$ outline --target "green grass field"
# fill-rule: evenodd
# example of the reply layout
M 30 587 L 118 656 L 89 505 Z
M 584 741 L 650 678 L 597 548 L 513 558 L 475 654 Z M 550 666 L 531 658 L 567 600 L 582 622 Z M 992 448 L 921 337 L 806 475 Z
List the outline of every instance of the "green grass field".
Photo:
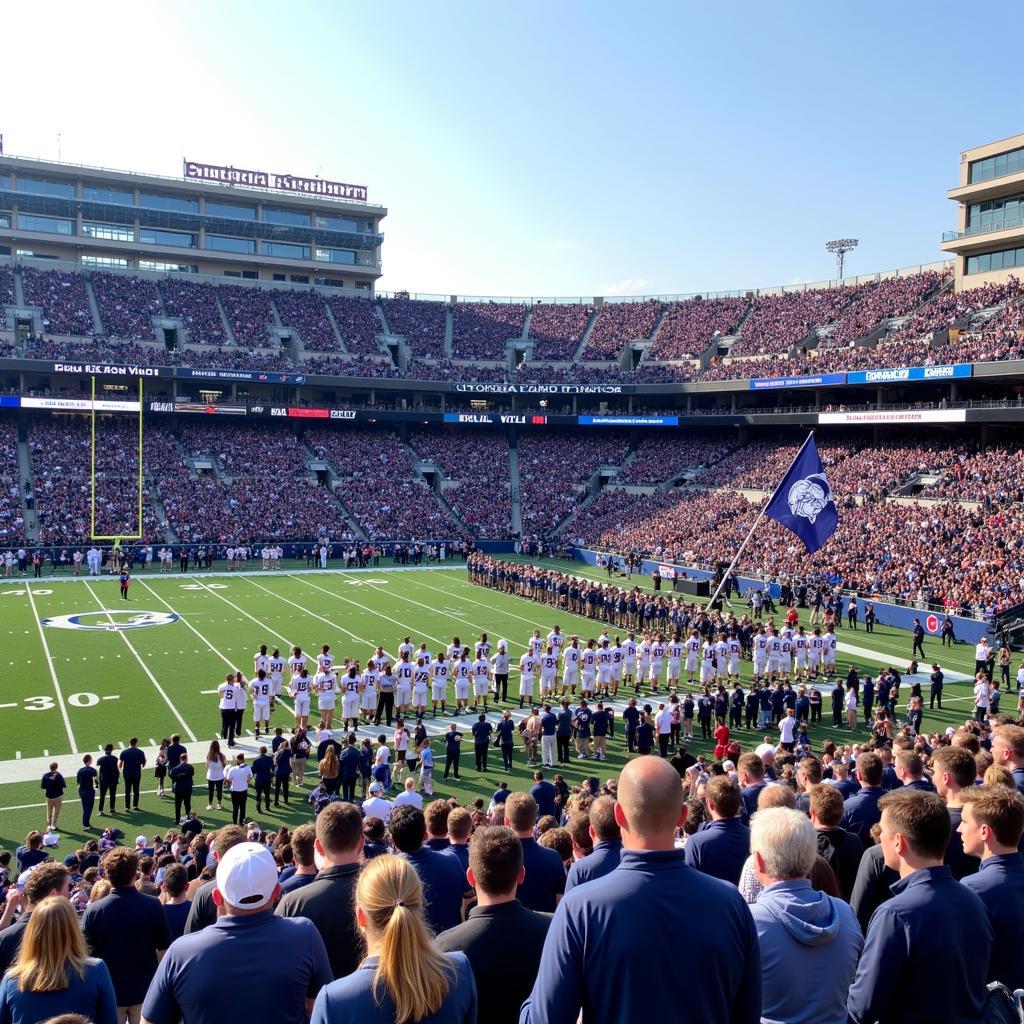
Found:
M 252 656 L 261 643 L 284 648 L 297 644 L 313 655 L 327 642 L 338 659 L 354 656 L 364 662 L 378 642 L 392 653 L 405 634 L 435 650 L 456 635 L 469 644 L 483 631 L 509 640 L 516 659 L 535 625 L 546 632 L 558 621 L 565 633 L 597 636 L 597 624 L 532 602 L 473 586 L 461 567 L 335 571 L 307 573 L 136 576 L 127 603 L 120 600 L 116 578 L 11 580 L 0 587 L 0 848 L 14 848 L 30 829 L 45 825 L 39 781 L 49 760 L 57 760 L 70 785 L 61 818 L 64 854 L 83 838 L 73 781 L 83 753 L 98 753 L 107 741 L 119 748 L 136 735 L 144 748 L 177 731 L 200 757 L 220 727 L 215 688 L 231 668 L 252 675 Z M 879 626 L 873 634 L 840 630 L 839 665 L 906 667 L 911 642 L 908 632 Z M 474 771 L 471 748 L 462 754 L 462 781 L 454 788 L 440 778 L 444 752 L 435 743 L 435 790 L 439 795 L 490 796 L 502 778 L 521 786 L 530 777 L 521 748 L 513 774 L 506 777 L 496 756 L 484 777 Z M 146 768 L 140 812 L 93 819 L 93 825 L 114 822 L 129 836 L 164 831 L 172 822 L 171 804 L 155 795 L 151 768 Z M 962 721 L 971 711 L 968 684 L 947 679 L 946 710 L 925 713 L 925 728 L 933 729 Z M 973 667 L 973 645 L 942 650 L 937 640 L 928 639 L 925 651 L 949 672 L 969 674 Z M 260 824 L 297 823 L 310 817 L 305 790 L 288 811 Z M 110 614 L 123 623 L 130 613 L 154 613 L 166 623 L 111 631 Z M 622 767 L 624 741 L 619 723 L 602 776 L 614 775 Z M 826 699 L 824 727 L 811 732 L 815 746 L 833 736 L 849 741 L 851 733 L 831 728 L 830 706 Z M 205 823 L 214 828 L 230 820 L 229 811 L 204 813 L 205 792 L 194 800 Z M 598 770 L 593 762 L 576 762 L 563 773 L 571 784 Z M 291 715 L 279 702 L 273 724 L 290 727 Z M 100 628 L 58 628 L 60 616 L 75 616 L 78 624 Z M 257 744 L 249 731 L 239 749 L 254 754 Z M 601 578 L 597 571 L 576 563 L 572 571 Z M 740 742 L 749 747 L 754 734 L 740 731 Z M 376 736 L 380 730 L 365 726 L 359 734 Z M 435 731 L 447 729 L 447 720 L 438 719 Z M 694 752 L 707 752 L 698 740 Z

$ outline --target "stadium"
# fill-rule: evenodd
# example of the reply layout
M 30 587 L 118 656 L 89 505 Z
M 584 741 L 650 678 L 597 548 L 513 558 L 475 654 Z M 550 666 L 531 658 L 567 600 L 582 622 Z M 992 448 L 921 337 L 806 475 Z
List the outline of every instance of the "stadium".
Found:
M 7 928 L 30 920 L 14 887 L 45 851 L 75 863 L 140 838 L 159 894 L 155 857 L 191 865 L 189 898 L 223 871 L 181 855 L 175 837 L 190 806 L 203 836 L 239 823 L 287 869 L 299 860 L 264 839 L 362 807 L 367 845 L 406 853 L 401 823 L 368 824 L 404 804 L 469 810 L 475 827 L 564 853 L 560 883 L 532 904 L 572 937 L 587 909 L 564 883 L 608 849 L 610 797 L 618 799 L 612 831 L 630 833 L 630 772 L 677 771 L 686 803 L 668 838 L 700 872 L 733 883 L 730 899 L 680 881 L 689 912 L 741 914 L 774 885 L 815 874 L 774 875 L 755 819 L 800 810 L 821 830 L 818 790 L 839 788 L 848 804 L 859 792 L 940 789 L 955 837 L 927 871 L 951 869 L 958 882 L 994 856 L 1013 861 L 998 898 L 1024 907 L 1020 836 L 977 852 L 957 830 L 964 805 L 1017 820 L 1024 777 L 1024 289 L 1024 134 L 964 150 L 951 189 L 956 229 L 936 225 L 934 261 L 844 276 L 856 239 L 840 239 L 832 280 L 669 294 L 546 296 L 431 294 L 385 288 L 387 207 L 369 201 L 367 185 L 183 159 L 180 175 L 158 175 L 6 153 L 0 146 L 0 846 L 18 853 L 0 866 L 0 961 Z M 873 836 L 858 806 L 831 829 L 857 837 L 853 869 L 828 855 L 835 902 L 846 903 L 863 956 L 838 972 L 843 1014 L 858 1022 L 916 1019 L 904 994 L 882 1010 L 865 975 L 887 887 L 918 863 L 903 845 Z M 600 987 L 572 1002 L 571 951 L 558 960 L 550 935 L 509 1018 L 477 973 L 472 1019 L 526 1021 L 637 1020 L 626 1011 L 600 1011 Z M 938 984 L 943 999 L 979 1004 L 960 1020 L 993 1020 L 991 982 L 1024 989 L 1019 946 L 984 978 Z M 733 1003 L 734 1020 L 799 1020 L 766 969 L 752 1004 Z M 558 808 L 544 829 L 501 807 L 554 777 Z M 218 772 L 213 741 L 246 766 L 263 758 L 277 788 Z M 713 852 L 704 818 L 744 828 L 741 855 Z M 88 771 L 119 754 L 122 791 L 100 773 L 96 816 Z M 160 968 L 146 998 L 144 1020 L 177 1020 L 154 995 L 172 968 Z M 299 1008 L 326 1022 L 336 980 Z M 952 755 L 973 753 L 970 780 L 953 785 Z M 584 975 L 622 959 L 587 946 Z M 185 790 L 168 775 L 180 756 L 196 769 Z M 80 873 L 72 900 L 87 922 L 91 897 Z M 359 750 L 351 780 L 334 769 L 349 745 Z M 124 997 L 114 976 L 119 1022 L 144 1000 Z M 451 1020 L 421 1001 L 406 1020 Z M 707 992 L 698 1020 L 726 1019 Z M 449 841 L 427 815 L 428 846 Z M 144 773 L 132 776 L 130 748 L 143 751 Z M 454 923 L 480 895 L 472 881 Z M 978 782 L 978 805 L 955 797 Z M 1004 919 L 996 941 L 1017 942 Z

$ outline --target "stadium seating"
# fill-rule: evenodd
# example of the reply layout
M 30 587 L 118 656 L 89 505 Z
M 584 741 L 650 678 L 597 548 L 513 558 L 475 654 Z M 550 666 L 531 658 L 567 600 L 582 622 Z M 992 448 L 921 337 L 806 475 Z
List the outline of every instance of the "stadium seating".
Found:
M 447 316 L 447 306 L 440 302 L 395 299 L 380 299 L 380 307 L 392 333 L 404 336 L 414 356 L 438 359 L 443 359 Z
M 749 305 L 749 300 L 736 298 L 720 298 L 716 299 L 696 299 L 667 303 L 662 321 L 650 353 L 650 358 L 661 360 L 692 359 L 702 354 L 714 338 L 732 333 L 739 324 Z
M 503 359 L 506 354 L 506 343 L 521 336 L 526 314 L 526 306 L 521 304 L 489 303 L 460 303 L 455 306 L 453 312 L 453 356 L 459 359 Z
M 165 312 L 168 317 L 177 317 L 183 320 L 189 341 L 196 344 L 224 345 L 228 340 L 225 332 L 218 302 L 217 291 L 212 285 L 204 282 L 193 282 L 182 276 L 171 276 L 160 280 L 159 288 L 163 301 Z
M 299 332 L 304 348 L 311 351 L 339 351 L 339 345 L 337 337 L 327 315 L 324 300 L 319 294 L 311 290 L 287 290 L 279 289 L 273 291 L 273 299 L 283 326 L 293 328 Z
M 17 427 L 15 421 L 3 418 L 0 422 L 0 546 L 24 543 L 25 539 L 24 521 L 22 515 L 19 483 L 20 479 L 17 454 Z
M 96 330 L 84 279 L 81 275 L 51 270 L 40 270 L 25 266 L 21 271 L 24 300 L 27 305 L 40 307 L 42 314 L 42 325 L 45 332 L 67 336 L 93 336 Z
M 261 289 L 234 285 L 220 285 L 218 289 L 223 307 L 236 342 L 242 346 L 259 348 L 269 346 L 269 329 L 276 323 L 273 304 L 269 293 Z
M 331 295 L 328 302 L 347 351 L 356 354 L 378 353 L 379 349 L 375 337 L 383 330 L 370 299 L 359 299 Z
M 582 357 L 587 360 L 618 360 L 627 342 L 649 338 L 654 330 L 661 312 L 661 304 L 655 301 L 611 302 L 602 306 L 598 313 Z
M 151 318 L 162 314 L 163 310 L 159 291 L 153 282 L 139 278 L 95 272 L 91 276 L 91 282 L 99 311 L 104 334 L 113 339 L 133 341 L 154 339 L 154 333 Z
M 530 316 L 529 335 L 535 342 L 533 359 L 570 360 L 577 349 L 593 313 L 593 307 L 583 305 L 534 304 Z

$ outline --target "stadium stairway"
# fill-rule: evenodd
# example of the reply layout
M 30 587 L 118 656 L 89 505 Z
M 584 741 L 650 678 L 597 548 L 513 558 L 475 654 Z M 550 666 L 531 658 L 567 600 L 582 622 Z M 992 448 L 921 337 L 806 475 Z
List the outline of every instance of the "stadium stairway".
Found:
M 29 509 L 25 501 L 27 489 L 31 486 L 34 492 L 34 477 L 32 471 L 30 453 L 27 440 L 19 438 L 17 445 L 18 473 L 21 484 L 20 495 L 22 515 L 24 519 L 26 536 L 33 543 L 38 543 L 39 537 L 39 528 L 38 517 L 34 508 Z
M 447 361 L 453 359 L 453 312 L 451 306 L 448 306 L 446 310 L 446 316 L 444 342 L 444 357 Z
M 353 517 L 350 511 L 336 493 L 334 486 L 343 479 L 330 461 L 315 454 L 303 438 L 301 442 L 301 447 L 305 457 L 305 464 L 310 473 L 315 476 L 316 470 L 322 467 L 326 477 L 324 489 L 336 507 L 340 509 L 354 535 L 362 541 L 367 541 L 368 537 Z
M 164 533 L 163 539 L 165 543 L 177 543 L 179 539 L 171 527 L 167 514 L 157 489 L 157 481 L 150 481 L 148 498 Z
M 521 481 L 518 453 L 518 440 L 515 436 L 509 439 L 510 492 L 512 528 L 514 536 L 522 537 Z
M 106 333 L 103 326 L 100 312 L 93 287 L 90 275 L 83 275 L 83 280 L 85 289 L 88 299 L 94 325 L 94 330 L 97 335 L 102 335 Z
M 581 337 L 580 343 L 571 358 L 571 363 L 578 363 L 582 361 L 582 355 L 589 342 L 590 336 L 597 319 L 597 311 L 592 309 L 589 320 Z
M 342 353 L 347 353 L 348 351 L 344 338 L 329 303 L 325 302 L 323 303 L 327 319 L 331 326 L 335 338 Z
M 228 344 L 237 345 L 237 339 L 232 329 L 228 315 L 222 301 L 219 288 L 213 288 L 215 300 L 225 334 Z
M 13 269 L 13 280 L 15 305 L 20 307 L 25 305 L 23 284 L 20 266 L 15 265 Z

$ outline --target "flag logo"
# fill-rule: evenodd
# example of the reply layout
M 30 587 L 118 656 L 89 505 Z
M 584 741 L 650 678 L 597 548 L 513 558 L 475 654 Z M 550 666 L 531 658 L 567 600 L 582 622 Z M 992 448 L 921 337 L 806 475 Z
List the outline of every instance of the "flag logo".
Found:
M 838 511 L 812 434 L 802 447 L 766 506 L 763 513 L 791 531 L 799 537 L 811 555 L 822 546 L 836 530 L 838 523 Z
M 793 515 L 808 519 L 810 523 L 814 524 L 819 514 L 824 511 L 833 500 L 830 488 L 824 474 L 813 474 L 793 484 L 788 493 L 788 504 Z

